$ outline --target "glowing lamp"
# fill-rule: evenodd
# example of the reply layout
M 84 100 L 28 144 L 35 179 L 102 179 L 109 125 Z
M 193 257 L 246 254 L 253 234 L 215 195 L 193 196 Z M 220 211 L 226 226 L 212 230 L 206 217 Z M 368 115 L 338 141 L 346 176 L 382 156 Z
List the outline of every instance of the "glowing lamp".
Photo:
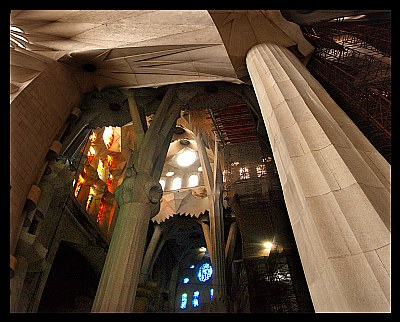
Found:
M 270 250 L 272 247 L 272 243 L 270 242 L 266 242 L 263 244 L 266 249 Z

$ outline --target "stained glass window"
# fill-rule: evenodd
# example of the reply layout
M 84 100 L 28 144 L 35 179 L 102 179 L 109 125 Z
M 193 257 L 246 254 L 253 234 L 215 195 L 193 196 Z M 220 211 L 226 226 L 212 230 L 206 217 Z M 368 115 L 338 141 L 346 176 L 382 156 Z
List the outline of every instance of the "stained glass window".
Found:
M 187 303 L 187 293 L 183 293 L 181 297 L 180 308 L 182 309 L 186 309 Z
M 212 267 L 209 263 L 204 263 L 199 267 L 197 275 L 198 279 L 202 282 L 205 282 L 209 280 L 210 279 L 213 272 Z
M 189 282 L 189 277 L 188 279 L 187 277 L 183 279 L 182 282 L 183 283 L 185 284 Z
M 214 290 L 212 287 L 210 290 L 210 299 L 213 299 L 214 295 Z
M 192 306 L 194 307 L 198 307 L 200 303 L 199 302 L 199 291 L 194 291 L 193 293 Z

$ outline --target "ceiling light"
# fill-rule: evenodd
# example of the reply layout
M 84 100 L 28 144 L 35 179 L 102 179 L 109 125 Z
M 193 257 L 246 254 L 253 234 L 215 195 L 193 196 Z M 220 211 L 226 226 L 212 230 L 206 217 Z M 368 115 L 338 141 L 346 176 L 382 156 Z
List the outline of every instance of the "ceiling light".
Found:
M 199 250 L 201 252 L 205 252 L 206 251 L 206 247 L 200 247 Z
M 197 155 L 196 154 L 195 152 L 189 149 L 187 149 L 178 155 L 176 160 L 179 166 L 186 167 L 192 165 L 196 160 Z

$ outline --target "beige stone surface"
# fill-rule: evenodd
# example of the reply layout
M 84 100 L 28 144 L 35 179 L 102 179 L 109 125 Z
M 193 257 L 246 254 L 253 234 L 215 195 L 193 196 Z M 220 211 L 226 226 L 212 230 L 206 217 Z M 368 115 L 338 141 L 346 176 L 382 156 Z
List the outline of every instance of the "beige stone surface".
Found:
M 373 170 L 371 170 L 369 166 L 360 155 L 356 149 L 352 148 L 348 148 L 336 147 L 336 149 L 341 158 L 351 172 L 357 182 L 370 186 L 374 187 L 383 188 L 384 186 L 375 174 Z
M 305 217 L 310 217 L 306 210 L 302 210 L 300 216 L 302 218 L 294 223 L 291 220 L 292 227 L 299 253 L 302 264 L 303 262 L 303 267 L 306 279 L 309 286 L 311 296 L 314 297 L 312 285 L 320 283 L 320 275 L 324 272 L 327 261 L 326 256 L 322 256 L 325 252 L 322 246 L 321 240 L 319 239 L 317 234 L 313 233 L 314 224 L 312 223 L 311 227 L 306 227 L 305 224 L 311 220 Z M 319 309 L 318 304 L 314 302 L 314 306 L 317 312 Z M 307 265 L 304 263 L 312 263 L 312 265 Z
M 360 187 L 374 208 L 389 232 L 391 231 L 391 203 L 386 201 L 391 199 L 390 192 L 389 192 L 383 188 L 371 187 L 360 183 Z M 384 196 L 384 198 L 381 197 Z
M 307 153 L 302 156 L 296 157 L 291 158 L 294 168 L 294 173 L 298 178 L 301 186 L 301 190 L 305 197 L 308 197 L 326 194 L 331 191 L 329 186 L 326 181 L 312 153 Z
M 285 48 L 270 44 L 261 44 L 252 48 L 247 55 L 247 65 L 261 109 L 273 152 L 296 242 L 316 312 L 370 312 L 391 310 L 388 300 L 390 279 L 387 274 L 390 258 L 386 248 L 390 243 L 390 185 L 387 180 L 391 166 L 375 155 L 368 141 L 292 53 Z M 284 116 L 283 111 L 290 114 Z
M 383 156 L 378 152 L 377 151 L 373 152 L 369 152 L 359 151 L 361 156 L 364 160 L 370 167 L 372 171 L 374 171 L 375 174 L 388 191 L 391 192 L 391 169 L 386 166 L 387 163 Z
M 390 261 L 391 255 L 391 245 L 386 245 L 376 250 L 376 252 L 380 260 L 389 276 L 391 276 L 391 265 Z
M 370 265 L 366 259 L 364 254 L 358 254 L 354 255 L 329 259 L 329 263 L 337 279 L 342 296 L 346 299 L 346 306 L 341 310 L 344 312 L 390 312 L 390 305 Z M 389 280 L 382 284 L 383 285 L 387 284 Z
M 290 157 L 298 157 L 310 152 L 307 143 L 302 135 L 301 131 L 297 123 L 294 123 L 294 124 L 288 127 L 284 128 L 283 127 L 281 132 L 284 139 L 287 143 L 286 146 Z
M 322 156 L 327 167 L 337 183 L 341 189 L 345 188 L 357 182 L 349 169 L 344 161 L 341 157 L 334 145 L 329 145 L 319 151 L 321 156 Z
M 363 251 L 367 251 L 379 248 L 390 243 L 390 233 L 379 215 L 368 197 L 358 184 L 355 184 L 347 188 L 333 192 L 347 220 Z
M 336 179 L 332 173 L 326 161 L 322 155 L 320 151 L 313 151 L 311 152 L 323 176 L 331 191 L 337 190 L 341 189 Z
M 390 271 L 386 270 L 382 265 L 382 263 L 379 256 L 375 250 L 373 251 L 364 253 L 369 265 L 373 271 L 374 274 L 385 295 L 388 302 L 390 302 Z M 386 248 L 389 246 L 385 246 L 382 248 Z

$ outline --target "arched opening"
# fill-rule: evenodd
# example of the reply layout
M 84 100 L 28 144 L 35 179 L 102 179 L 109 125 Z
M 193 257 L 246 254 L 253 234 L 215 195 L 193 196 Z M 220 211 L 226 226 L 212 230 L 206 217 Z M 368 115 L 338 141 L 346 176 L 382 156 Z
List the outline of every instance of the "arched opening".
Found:
M 85 312 L 90 312 L 99 280 L 99 277 L 91 266 L 87 259 L 68 242 L 62 241 L 59 247 L 49 274 L 38 309 L 37 313 L 64 313 L 68 312 L 72 313 Z

